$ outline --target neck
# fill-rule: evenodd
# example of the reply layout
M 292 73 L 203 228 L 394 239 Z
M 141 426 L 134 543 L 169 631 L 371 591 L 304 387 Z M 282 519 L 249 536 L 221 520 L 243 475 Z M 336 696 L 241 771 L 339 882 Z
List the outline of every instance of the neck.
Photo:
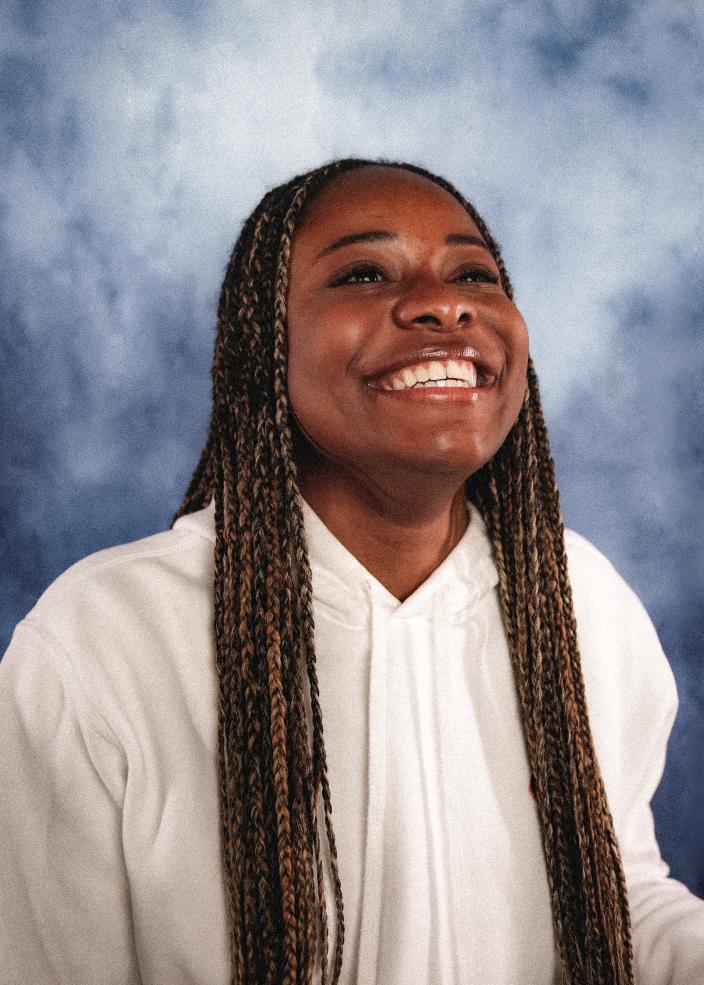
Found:
M 385 588 L 401 601 L 413 593 L 453 550 L 467 528 L 468 518 L 463 480 L 446 476 L 423 477 L 425 481 L 397 482 L 365 483 L 331 467 L 311 473 L 299 468 L 299 487 L 304 498 L 330 531 Z

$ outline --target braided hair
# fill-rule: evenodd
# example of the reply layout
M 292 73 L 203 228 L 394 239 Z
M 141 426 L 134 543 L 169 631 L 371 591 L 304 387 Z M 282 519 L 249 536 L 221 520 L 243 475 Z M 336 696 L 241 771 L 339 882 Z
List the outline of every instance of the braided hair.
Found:
M 514 297 L 497 243 L 474 208 L 446 181 L 412 164 L 344 159 L 306 173 L 270 191 L 245 222 L 230 259 L 220 295 L 213 367 L 213 410 L 206 444 L 176 518 L 214 503 L 216 532 L 214 593 L 215 655 L 219 684 L 218 749 L 223 861 L 231 931 L 232 982 L 236 985 L 310 985 L 319 952 L 323 985 L 339 980 L 344 944 L 343 896 L 338 869 L 315 656 L 312 585 L 295 459 L 297 432 L 286 389 L 286 305 L 290 248 L 297 227 L 316 194 L 339 174 L 370 165 L 402 168 L 434 181 L 461 202 L 481 232 L 499 268 L 503 290 Z M 632 943 L 624 871 L 589 726 L 557 487 L 534 367 L 529 358 L 526 393 L 517 420 L 494 458 L 466 481 L 466 494 L 484 516 L 498 572 L 501 609 L 522 712 L 526 747 L 543 839 L 555 934 L 564 985 L 632 985 Z M 321 844 L 323 832 L 327 840 L 336 917 L 331 963 Z M 325 826 L 317 824 L 320 795 Z

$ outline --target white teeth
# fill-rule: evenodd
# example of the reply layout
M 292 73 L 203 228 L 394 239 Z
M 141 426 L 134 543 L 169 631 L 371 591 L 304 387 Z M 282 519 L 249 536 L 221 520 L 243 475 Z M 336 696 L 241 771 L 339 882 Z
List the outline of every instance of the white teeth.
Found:
M 448 360 L 444 363 L 437 360 L 427 363 L 403 368 L 382 387 L 388 390 L 398 390 L 425 385 L 438 385 L 463 386 L 472 388 L 477 386 L 478 374 L 476 367 L 473 363 L 465 360 Z
M 383 387 L 383 389 L 390 390 L 396 390 L 414 388 L 430 387 L 434 388 L 443 387 L 451 387 L 470 388 L 470 383 L 463 380 L 450 379 L 430 380 L 416 383 L 410 387 L 406 387 L 397 378 L 392 385 Z
M 473 363 L 465 361 L 449 361 L 447 367 L 447 376 L 466 381 L 473 388 L 477 385 L 477 371 L 476 367 Z
M 469 384 L 465 381 L 450 379 L 439 379 L 437 380 L 432 380 L 417 384 L 418 387 L 460 387 L 469 388 Z

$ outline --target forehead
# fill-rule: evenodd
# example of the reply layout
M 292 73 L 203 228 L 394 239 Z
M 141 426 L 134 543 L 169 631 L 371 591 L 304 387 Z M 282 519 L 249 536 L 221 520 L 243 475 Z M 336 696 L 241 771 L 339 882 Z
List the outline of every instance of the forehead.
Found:
M 326 185 L 309 206 L 295 236 L 299 250 L 323 245 L 338 236 L 364 229 L 383 229 L 392 232 L 421 232 L 425 234 L 434 231 L 480 234 L 476 224 L 461 204 L 447 191 L 428 178 L 403 169 L 379 166 L 367 166 L 339 176 Z

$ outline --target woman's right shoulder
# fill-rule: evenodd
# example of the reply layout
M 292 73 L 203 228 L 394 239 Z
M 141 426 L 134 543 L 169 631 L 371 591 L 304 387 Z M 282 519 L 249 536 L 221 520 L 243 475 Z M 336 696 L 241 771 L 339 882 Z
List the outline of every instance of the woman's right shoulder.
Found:
M 102 549 L 75 562 L 50 584 L 27 616 L 31 621 L 53 623 L 70 609 L 77 615 L 82 612 L 95 617 L 101 611 L 117 610 L 126 614 L 132 609 L 148 605 L 157 607 L 161 597 L 174 591 L 181 592 L 196 588 L 202 580 L 212 590 L 213 537 L 209 536 L 208 518 L 212 511 L 207 509 L 180 519 L 172 528 L 129 542 Z
M 178 663 L 192 659 L 192 651 L 197 648 L 208 657 L 212 640 L 213 574 L 213 539 L 208 535 L 213 525 L 207 509 L 177 521 L 173 528 L 141 539 L 101 550 L 80 560 L 63 572 L 46 590 L 16 629 L 7 656 L 24 641 L 23 649 L 27 651 L 30 638 L 50 656 L 58 672 L 78 676 L 91 694 L 103 693 L 121 678 L 124 686 L 137 685 L 138 679 L 169 675 Z

